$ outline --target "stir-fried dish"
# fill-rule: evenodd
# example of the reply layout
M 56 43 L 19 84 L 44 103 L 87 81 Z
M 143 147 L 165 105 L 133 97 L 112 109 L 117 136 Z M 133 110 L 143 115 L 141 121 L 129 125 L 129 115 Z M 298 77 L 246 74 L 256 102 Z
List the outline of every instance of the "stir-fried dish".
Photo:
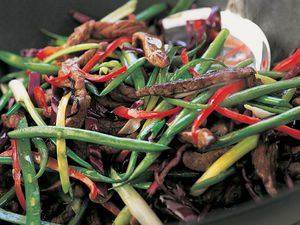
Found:
M 0 50 L 0 60 L 15 70 L 0 77 L 1 87 L 0 109 L 1 113 L 0 166 L 0 219 L 15 224 L 113 224 L 117 225 L 134 224 L 162 224 L 178 221 L 183 222 L 200 221 L 212 211 L 234 207 L 243 202 L 252 201 L 259 202 L 268 195 L 274 196 L 284 189 L 292 188 L 300 175 L 300 132 L 299 128 L 300 106 L 300 48 L 296 50 L 280 62 L 273 63 L 270 70 L 258 70 L 252 67 L 253 60 L 251 52 L 245 45 L 231 36 L 229 30 L 221 28 L 220 8 L 214 7 L 207 19 L 188 21 L 186 28 L 186 40 L 166 42 L 160 22 L 162 18 L 191 7 L 193 1 L 179 1 L 172 9 L 164 3 L 155 4 L 143 11 L 135 13 L 136 1 L 132 0 L 99 21 L 77 11 L 71 13 L 75 20 L 80 23 L 68 37 L 42 31 L 53 39 L 51 44 L 41 49 L 23 49 L 20 55 Z

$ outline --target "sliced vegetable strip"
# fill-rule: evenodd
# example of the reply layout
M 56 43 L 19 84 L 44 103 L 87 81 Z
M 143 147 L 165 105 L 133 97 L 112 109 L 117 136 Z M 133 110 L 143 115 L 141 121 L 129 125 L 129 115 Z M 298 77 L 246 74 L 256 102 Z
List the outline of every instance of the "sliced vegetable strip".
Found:
M 86 130 L 75 128 L 66 127 L 48 126 L 44 126 L 42 130 L 39 126 L 33 126 L 27 128 L 15 130 L 8 133 L 9 137 L 14 138 L 22 138 L 45 137 L 49 137 L 69 139 L 77 140 L 82 141 L 109 146 L 119 149 L 126 149 L 136 151 L 150 152 L 154 152 L 161 151 L 169 149 L 170 148 L 165 145 L 138 140 L 126 138 L 122 138 L 110 135 L 103 134 L 98 132 Z
M 300 48 L 298 48 L 294 53 L 276 65 L 272 70 L 272 71 L 277 72 L 285 72 L 287 71 L 298 64 L 299 62 L 300 64 Z
M 105 82 L 111 80 L 111 79 L 120 75 L 126 72 L 127 70 L 126 66 L 122 66 L 122 67 L 114 71 L 109 74 L 101 76 L 97 75 L 87 74 L 89 73 L 84 73 L 84 77 L 88 80 L 92 81 L 93 82 Z
M 118 47 L 122 44 L 126 42 L 131 42 L 131 38 L 127 37 L 119 37 L 121 38 L 116 39 L 108 45 L 105 51 L 103 52 L 97 52 L 87 64 L 83 67 L 83 71 L 88 73 L 97 63 L 102 61 L 108 56 Z
M 258 122 L 263 121 L 261 119 L 252 117 L 246 115 L 240 114 L 234 111 L 232 111 L 226 108 L 217 107 L 215 110 L 216 111 L 222 115 L 233 120 L 244 123 L 249 124 L 254 124 Z M 282 132 L 286 133 L 292 137 L 293 137 L 300 140 L 300 130 L 297 130 L 284 125 L 282 126 L 277 127 L 279 128 L 273 128 L 275 129 Z
M 194 122 L 192 128 L 192 132 L 193 140 L 196 144 L 198 136 L 196 132 L 198 128 L 201 124 L 214 110 L 227 96 L 244 88 L 246 86 L 245 85 L 244 81 L 238 81 L 228 85 L 227 85 L 219 89 L 211 98 L 208 103 L 209 104 L 211 104 L 212 105 L 208 108 L 201 111 L 198 115 Z
M 46 101 L 44 90 L 39 86 L 36 86 L 34 89 L 34 97 L 39 107 L 45 109 L 43 110 L 47 113 L 49 112 L 48 107 Z
M 181 109 L 181 107 L 176 107 L 172 109 L 165 111 L 158 112 L 154 111 L 146 111 L 134 109 L 131 109 L 124 106 L 120 106 L 116 108 L 112 111 L 118 116 L 128 119 L 148 119 L 159 118 L 163 118 L 176 113 L 180 111 Z
M 33 160 L 31 151 L 30 140 L 25 138 L 23 139 L 18 139 L 17 142 L 20 165 L 22 169 L 22 172 L 25 189 L 26 201 L 26 224 L 29 225 L 36 224 L 40 224 L 41 222 L 40 194 L 39 187 L 38 183 L 36 179 L 33 179 L 36 177 L 36 173 Z M 25 128 L 27 127 L 27 122 L 25 116 L 18 124 L 18 129 Z
M 65 139 L 57 138 L 56 140 L 57 152 L 58 172 L 59 170 L 60 179 L 63 191 L 66 193 L 69 191 L 70 187 L 70 183 L 68 171 L 68 165 L 66 149 L 66 143 Z M 71 95 L 70 91 L 67 95 L 63 96 L 59 103 L 58 109 L 57 111 L 56 126 L 60 126 L 64 127 L 65 126 L 66 114 L 66 109 Z
M 14 181 L 14 186 L 16 193 L 17 198 L 21 206 L 24 210 L 26 209 L 26 205 L 25 198 L 21 185 L 21 168 L 19 163 L 17 145 L 17 141 L 15 140 L 11 140 L 12 154 L 13 165 L 12 163 L 13 168 L 12 173 Z
M 38 59 L 43 60 L 57 52 L 61 50 L 62 49 L 64 48 L 61 46 L 48 46 L 44 48 L 37 53 L 36 56 Z

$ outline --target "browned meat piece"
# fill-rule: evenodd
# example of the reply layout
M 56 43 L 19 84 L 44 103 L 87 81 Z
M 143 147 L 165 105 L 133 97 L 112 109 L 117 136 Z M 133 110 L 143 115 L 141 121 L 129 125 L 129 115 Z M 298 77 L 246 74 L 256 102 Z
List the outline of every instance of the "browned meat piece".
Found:
M 92 99 L 95 99 L 97 102 L 105 107 L 112 109 L 113 109 L 119 106 L 129 106 L 132 104 L 130 103 L 114 101 L 110 96 L 106 95 L 107 96 L 99 97 L 96 96 Z
M 5 115 L 7 114 L 2 114 L 1 117 L 2 122 L 5 127 L 15 129 L 17 126 L 19 121 L 24 117 L 24 113 L 23 112 L 19 110 L 18 112 L 10 116 Z
M 95 21 L 93 20 L 91 20 L 75 28 L 74 31 L 69 37 L 67 41 L 66 46 L 71 46 L 79 44 L 84 42 L 90 39 L 92 31 L 93 31 L 95 25 Z
M 138 100 L 139 99 L 136 95 L 135 89 L 125 84 L 121 83 L 118 87 L 109 93 L 110 97 L 114 100 L 120 102 L 134 102 Z
M 75 114 L 74 115 L 66 119 L 66 126 L 80 128 L 83 124 L 86 117 L 88 108 L 90 107 L 91 99 L 91 98 L 85 88 L 84 77 L 83 73 L 75 63 L 76 63 L 78 59 L 70 59 L 72 60 L 68 60 L 62 64 L 61 68 L 58 74 L 58 76 L 62 76 L 71 73 L 71 76 L 64 84 L 65 87 L 74 88 L 75 90 L 75 96 L 76 100 L 73 101 L 73 104 L 71 108 L 71 114 Z
M 96 22 L 94 25 L 94 29 L 91 34 L 92 38 L 101 39 L 113 39 L 122 36 L 131 36 L 136 32 L 143 31 L 147 31 L 147 28 L 145 24 L 141 22 L 135 21 L 125 20 L 121 20 L 123 21 L 111 22 Z
M 298 98 L 294 98 L 292 102 L 293 105 L 296 106 L 300 106 L 300 97 L 296 97 Z
M 83 198 L 85 194 L 85 192 L 83 188 L 82 189 L 81 185 L 75 185 L 74 190 L 73 194 L 74 192 L 74 197 L 79 198 Z
M 88 116 L 85 123 L 85 129 L 90 130 L 97 131 L 103 133 L 109 134 L 117 136 L 118 133 L 121 128 L 125 125 L 125 121 L 117 121 L 111 120 L 108 118 L 99 118 L 99 119 Z
M 91 49 L 87 51 L 79 57 L 79 59 L 77 63 L 80 67 L 84 66 L 94 55 L 97 51 L 97 49 Z
M 187 142 L 192 144 L 199 149 L 204 148 L 210 145 L 214 142 L 216 141 L 216 139 L 212 132 L 206 128 L 204 128 L 196 131 L 197 135 L 197 143 L 194 143 L 192 136 L 192 132 L 188 131 L 181 132 L 179 135 L 179 137 L 182 141 Z
M 294 163 L 290 163 L 288 166 L 288 171 L 291 176 L 297 179 L 300 179 L 300 162 L 292 162 Z
M 79 141 L 75 141 L 74 139 L 74 145 L 73 149 L 76 154 L 81 158 L 85 160 L 89 157 L 89 155 L 87 149 L 87 143 L 85 142 Z
M 149 63 L 160 68 L 162 68 L 167 67 L 170 63 L 169 59 L 164 49 L 164 45 L 162 41 L 156 36 L 143 32 L 136 32 L 132 37 L 132 42 L 134 46 L 138 46 L 140 44 L 142 45 L 146 59 L 150 62 Z
M 267 146 L 263 144 L 261 144 L 253 151 L 252 156 L 252 162 L 255 168 L 256 173 L 262 180 L 267 192 L 271 195 L 275 195 L 277 194 L 276 185 L 276 178 L 277 162 L 278 148 L 276 144 L 271 144 Z
M 175 94 L 183 93 L 187 93 L 207 88 L 213 85 L 219 85 L 241 79 L 245 79 L 247 81 L 255 79 L 255 73 L 256 73 L 254 69 L 250 67 L 244 68 L 227 68 L 220 70 L 207 73 L 200 76 L 188 79 L 175 81 L 147 87 L 142 88 L 136 92 L 138 97 L 149 96 L 147 95 L 167 96 L 171 96 Z
M 53 218 L 53 219 L 50 221 L 54 223 L 65 224 L 71 219 L 75 216 L 75 213 L 72 208 L 71 204 L 70 204 L 66 206 L 66 209 L 61 212 L 61 214 Z
M 186 167 L 192 170 L 203 172 L 207 170 L 215 161 L 227 151 L 227 149 L 221 149 L 217 150 L 211 151 L 205 153 L 201 153 L 190 151 L 185 152 L 183 155 L 183 163 L 185 166 Z

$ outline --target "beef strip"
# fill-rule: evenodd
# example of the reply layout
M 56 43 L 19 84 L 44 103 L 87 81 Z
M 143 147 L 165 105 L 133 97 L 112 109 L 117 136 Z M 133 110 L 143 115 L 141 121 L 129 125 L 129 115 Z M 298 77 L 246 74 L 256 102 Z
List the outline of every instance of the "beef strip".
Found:
M 89 50 L 85 52 L 85 53 L 80 56 L 78 62 L 77 62 L 80 67 L 85 65 L 94 55 L 97 51 L 97 49 L 89 49 Z
M 91 35 L 92 38 L 101 39 L 113 39 L 122 36 L 132 36 L 135 32 L 142 31 L 147 31 L 147 28 L 145 24 L 141 22 L 137 21 L 123 20 L 119 21 L 113 22 L 97 22 L 94 24 L 94 28 Z
M 72 208 L 71 204 L 70 204 L 66 206 L 65 210 L 62 211 L 60 215 L 57 216 L 52 219 L 51 220 L 52 223 L 65 224 L 71 219 L 75 216 L 75 213 Z
M 71 108 L 71 112 L 72 116 L 66 119 L 66 126 L 68 127 L 72 127 L 81 128 L 84 123 L 87 113 L 88 108 L 90 107 L 91 99 L 86 89 L 85 88 L 84 76 L 82 71 L 81 71 L 76 63 L 78 62 L 78 58 L 74 58 L 66 61 L 62 64 L 61 68 L 59 71 L 58 76 L 63 76 L 67 74 L 71 73 L 69 80 L 66 80 L 63 85 L 66 87 L 74 89 L 74 93 L 75 99 L 78 101 L 73 101 L 72 107 Z
M 293 162 L 289 164 L 287 169 L 288 169 L 289 174 L 296 179 L 300 179 L 300 162 Z
M 149 63 L 160 68 L 162 68 L 167 67 L 170 63 L 169 59 L 165 51 L 163 42 L 157 37 L 153 35 L 143 32 L 137 32 L 133 34 L 132 38 L 132 42 L 134 46 L 138 46 L 140 42 L 142 46 L 144 51 L 145 56 Z
M 118 86 L 118 87 L 109 93 L 110 97 L 114 100 L 120 102 L 134 102 L 138 100 L 139 99 L 136 95 L 135 90 L 134 88 L 122 83 Z
M 181 132 L 179 135 L 179 138 L 183 141 L 192 144 L 197 148 L 199 149 L 204 148 L 210 145 L 216 141 L 216 139 L 212 132 L 206 128 L 202 128 L 204 129 L 199 129 L 196 131 L 197 135 L 197 143 L 194 143 L 192 135 L 192 132 L 188 131 Z
M 125 20 L 114 22 L 103 22 L 99 21 L 97 22 L 93 20 L 90 20 L 75 28 L 73 33 L 69 37 L 67 41 L 66 46 L 71 46 L 87 42 L 92 38 L 101 40 L 106 39 L 114 39 L 121 36 L 130 36 L 134 33 L 140 31 L 146 31 L 147 29 L 146 25 L 143 22 Z
M 101 213 L 97 212 L 98 211 L 94 208 L 91 210 L 87 210 L 86 222 L 85 224 L 94 225 L 102 225 L 101 220 L 99 214 Z
M 248 85 L 253 82 L 249 80 L 255 79 L 255 73 L 256 73 L 254 69 L 250 67 L 244 68 L 227 68 L 220 70 L 206 73 L 200 76 L 188 79 L 174 81 L 142 88 L 136 92 L 137 96 L 140 97 L 151 95 L 164 96 L 171 96 L 175 94 L 183 93 L 187 93 L 207 88 L 213 85 L 219 85 L 241 79 L 245 79 Z
M 300 97 L 296 97 L 298 98 L 294 98 L 292 102 L 293 105 L 296 106 L 300 106 Z
M 207 170 L 215 161 L 227 151 L 227 149 L 218 149 L 220 150 L 215 150 L 204 153 L 200 153 L 192 151 L 187 151 L 183 154 L 183 158 L 182 158 L 184 166 L 192 170 L 203 172 Z
M 92 30 L 93 30 L 95 25 L 95 21 L 93 20 L 91 20 L 75 28 L 74 31 L 69 37 L 67 41 L 66 46 L 71 46 L 76 45 L 82 43 L 86 41 L 90 38 Z
M 252 156 L 252 162 L 255 168 L 256 173 L 262 180 L 267 192 L 272 196 L 277 194 L 276 183 L 277 158 L 278 153 L 278 149 L 277 144 L 272 143 L 272 144 L 267 145 L 265 144 L 261 144 L 253 151 Z

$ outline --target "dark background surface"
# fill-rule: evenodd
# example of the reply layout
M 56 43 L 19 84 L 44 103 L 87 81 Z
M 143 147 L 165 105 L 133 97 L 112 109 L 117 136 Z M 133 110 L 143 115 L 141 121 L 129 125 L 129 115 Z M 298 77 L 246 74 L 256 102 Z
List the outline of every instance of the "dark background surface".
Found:
M 17 52 L 21 49 L 27 47 L 44 47 L 48 39 L 38 29 L 44 28 L 52 32 L 64 35 L 69 35 L 77 24 L 72 20 L 68 14 L 70 9 L 76 9 L 86 13 L 95 18 L 100 18 L 126 1 L 120 0 L 105 1 L 101 0 L 12 0 L 0 0 L 0 49 Z M 245 15 L 261 26 L 267 35 L 271 45 L 272 55 L 276 58 L 281 57 L 289 52 L 299 44 L 299 34 L 300 28 L 299 19 L 300 13 L 299 0 L 279 0 L 275 1 L 253 0 L 245 0 L 246 6 Z M 241 224 L 246 225 L 250 224 L 263 225 L 291 225 L 296 223 L 300 218 L 300 190 L 297 189 L 292 192 L 281 193 L 278 197 L 264 201 L 262 204 L 256 205 L 250 203 L 225 212 L 216 212 L 215 215 L 208 219 L 207 224 L 212 225 L 230 225 Z M 209 6 L 217 4 L 224 8 L 227 1 L 204 1 L 202 0 L 197 2 L 202 6 Z M 139 0 L 138 10 L 142 9 L 156 2 L 162 1 Z M 173 3 L 176 1 L 169 1 L 168 2 Z

